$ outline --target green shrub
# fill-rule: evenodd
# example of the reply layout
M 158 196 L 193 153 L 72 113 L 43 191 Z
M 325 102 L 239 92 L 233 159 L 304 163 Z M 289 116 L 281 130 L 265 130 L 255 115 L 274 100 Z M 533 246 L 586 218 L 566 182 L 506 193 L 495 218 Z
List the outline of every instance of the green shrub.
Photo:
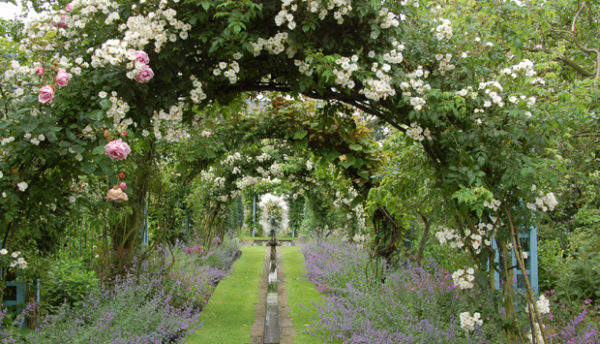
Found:
M 60 251 L 56 260 L 50 261 L 45 274 L 41 276 L 41 306 L 53 313 L 57 311 L 64 302 L 70 306 L 79 306 L 98 285 L 99 280 L 96 273 L 89 265 L 83 257 L 74 257 L 69 255 L 64 251 Z

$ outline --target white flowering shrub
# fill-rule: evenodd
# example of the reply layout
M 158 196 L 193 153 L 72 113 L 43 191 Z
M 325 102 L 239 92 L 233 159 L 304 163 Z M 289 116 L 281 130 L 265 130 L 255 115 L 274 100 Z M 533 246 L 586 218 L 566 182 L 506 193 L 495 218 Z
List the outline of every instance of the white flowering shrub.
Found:
M 284 197 L 268 193 L 262 195 L 258 204 L 261 211 L 260 221 L 259 221 L 265 233 L 270 233 L 271 227 L 270 220 L 272 216 L 276 221 L 276 225 L 275 229 L 280 232 L 287 230 L 289 222 L 288 212 L 289 214 L 289 207 L 287 202 Z

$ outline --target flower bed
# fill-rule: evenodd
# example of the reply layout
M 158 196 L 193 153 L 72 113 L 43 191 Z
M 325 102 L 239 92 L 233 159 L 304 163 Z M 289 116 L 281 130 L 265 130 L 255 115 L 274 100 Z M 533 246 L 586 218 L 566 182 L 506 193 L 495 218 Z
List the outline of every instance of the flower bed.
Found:
M 175 263 L 166 273 L 162 272 L 151 262 L 143 266 L 142 271 L 134 271 L 114 281 L 110 287 L 99 287 L 78 307 L 63 306 L 58 313 L 48 316 L 40 327 L 25 334 L 14 331 L 9 327 L 0 328 L 1 343 L 67 343 L 71 344 L 108 343 L 115 344 L 124 343 L 181 343 L 189 330 L 199 326 L 198 321 L 199 312 L 219 281 L 230 272 L 231 265 L 238 255 L 239 244 L 235 242 L 227 242 L 214 248 L 206 253 L 197 250 L 187 251 L 183 246 L 178 246 L 171 252 L 175 258 Z M 0 312 L 0 325 L 5 317 L 5 312 Z
M 317 320 L 310 329 L 310 333 L 328 343 L 356 344 L 361 343 L 381 344 L 444 343 L 508 343 L 503 330 L 503 322 L 495 307 L 492 297 L 475 286 L 471 289 L 462 289 L 454 283 L 452 273 L 441 268 L 432 261 L 424 267 L 414 267 L 407 263 L 401 267 L 387 269 L 372 262 L 366 252 L 352 244 L 331 241 L 327 242 L 309 242 L 301 245 L 306 261 L 307 278 L 313 282 L 318 290 L 328 296 L 324 306 L 317 306 Z M 550 337 L 557 343 L 599 344 L 598 326 L 588 325 L 589 319 L 584 320 L 584 312 L 574 320 L 559 323 L 551 317 L 545 316 L 546 329 L 553 331 Z

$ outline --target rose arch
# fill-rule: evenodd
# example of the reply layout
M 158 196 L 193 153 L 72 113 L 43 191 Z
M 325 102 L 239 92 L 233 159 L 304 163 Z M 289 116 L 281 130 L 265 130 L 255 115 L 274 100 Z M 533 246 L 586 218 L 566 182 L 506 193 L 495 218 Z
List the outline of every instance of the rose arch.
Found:
M 131 228 L 138 228 L 157 160 L 157 146 L 172 146 L 188 134 L 188 126 L 208 121 L 210 110 L 215 104 L 229 104 L 233 109 L 248 92 L 275 91 L 324 101 L 316 120 L 325 131 L 344 133 L 334 116 L 351 116 L 356 109 L 371 115 L 420 142 L 436 172 L 436 184 L 454 210 L 454 229 L 448 231 L 446 239 L 460 241 L 480 271 L 499 269 L 507 280 L 511 273 L 493 264 L 493 239 L 507 260 L 509 243 L 522 271 L 525 266 L 517 239 L 519 225 L 535 211 L 549 210 L 556 204 L 553 195 L 531 186 L 545 184 L 535 167 L 546 138 L 538 133 L 544 122 L 535 116 L 536 95 L 528 94 L 524 85 L 536 82 L 534 66 L 528 61 L 516 61 L 492 44 L 472 46 L 476 34 L 464 27 L 454 28 L 448 18 L 439 17 L 427 1 L 348 1 L 156 0 L 138 1 L 76 0 L 67 6 L 28 23 L 19 42 L 21 53 L 10 62 L 1 81 L 3 118 L 0 124 L 1 220 L 4 244 L 15 230 L 29 231 L 33 239 L 59 235 L 62 227 L 54 215 L 71 211 L 72 189 L 83 188 L 89 175 L 104 178 L 104 194 L 110 202 L 97 211 L 108 216 L 108 224 L 122 255 L 133 255 Z M 369 184 L 368 161 L 359 157 L 364 147 L 357 136 L 355 143 L 348 143 L 349 152 L 333 150 L 325 158 L 335 160 Z M 286 129 L 298 140 L 311 140 L 309 129 L 300 126 Z M 532 290 L 528 287 L 529 306 L 540 322 Z M 386 213 L 374 212 L 384 231 L 390 228 L 385 222 Z M 515 311 L 510 298 L 505 303 L 508 318 Z

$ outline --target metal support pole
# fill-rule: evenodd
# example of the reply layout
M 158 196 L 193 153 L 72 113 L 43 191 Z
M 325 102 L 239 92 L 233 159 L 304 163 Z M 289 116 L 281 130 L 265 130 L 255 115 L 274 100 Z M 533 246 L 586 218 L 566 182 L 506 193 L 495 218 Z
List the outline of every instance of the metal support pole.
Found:
M 255 235 L 256 225 L 256 195 L 254 195 L 253 198 L 253 214 L 252 231 L 252 237 L 256 236 Z

